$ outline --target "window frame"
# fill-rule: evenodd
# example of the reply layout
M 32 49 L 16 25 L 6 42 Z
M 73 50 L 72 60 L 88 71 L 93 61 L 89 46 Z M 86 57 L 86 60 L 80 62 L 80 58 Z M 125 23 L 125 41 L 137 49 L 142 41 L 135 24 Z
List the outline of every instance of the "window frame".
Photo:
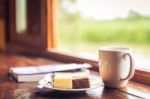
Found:
M 46 15 L 42 17 L 44 22 L 43 22 L 41 26 L 41 27 L 46 30 L 42 30 L 46 32 L 41 32 L 42 35 L 44 35 L 44 39 L 40 38 L 38 39 L 41 39 L 41 43 L 42 42 L 46 45 L 42 46 L 37 45 L 38 47 L 33 46 L 31 47 L 30 47 L 23 43 L 19 44 L 17 42 L 21 40 L 19 39 L 17 39 L 18 41 L 7 40 L 6 43 L 6 52 L 13 53 L 29 55 L 37 56 L 54 59 L 55 60 L 63 62 L 72 63 L 70 62 L 83 63 L 88 63 L 92 65 L 92 70 L 99 72 L 98 61 L 94 60 L 92 60 L 85 58 L 77 56 L 64 53 L 57 51 L 52 49 L 48 50 L 50 48 L 56 48 L 57 44 L 56 43 L 57 39 L 56 38 L 56 11 L 57 7 L 56 0 L 40 0 L 42 1 L 43 9 L 43 13 L 46 13 Z M 134 77 L 131 79 L 134 81 L 145 84 L 149 85 L 150 79 L 150 73 L 149 71 L 139 70 L 137 69 L 136 68 Z M 11 27 L 10 25 L 10 29 L 12 29 L 12 31 L 10 31 L 6 34 L 10 34 L 13 33 L 12 25 Z M 6 35 L 6 39 L 7 39 L 9 35 Z M 4 20 L 7 22 L 9 20 Z M 11 17 L 9 15 L 9 17 L 8 19 Z M 9 24 L 5 25 L 8 26 L 8 25 Z M 7 26 L 5 29 L 6 30 Z M 41 49 L 36 49 L 39 48 Z M 12 0 L 8 0 L 10 1 Z M 35 33 L 34 35 L 36 35 Z M 31 38 L 33 38 L 32 36 Z M 47 12 L 44 12 L 45 11 Z
M 55 31 L 54 26 L 55 28 L 55 22 L 52 20 L 55 20 L 53 15 L 54 11 L 54 6 L 53 6 L 55 2 L 54 1 L 56 0 L 38 0 L 38 2 L 35 0 L 36 2 L 32 5 L 32 2 L 30 0 L 26 0 L 28 5 L 27 6 L 28 12 L 30 8 L 31 7 L 34 11 L 33 7 L 35 4 L 41 8 L 37 9 L 41 12 L 31 14 L 30 12 L 28 16 L 27 14 L 27 20 L 29 17 L 29 15 L 31 15 L 35 16 L 39 15 L 39 24 L 36 25 L 36 27 L 41 27 L 33 33 L 27 33 L 31 31 L 28 30 L 28 25 L 31 26 L 29 23 L 27 26 L 27 30 L 25 32 L 21 33 L 17 33 L 16 28 L 16 19 L 15 4 L 16 0 L 8 0 L 10 1 L 6 1 L 6 7 L 8 7 L 6 11 L 7 11 L 7 16 L 8 14 L 6 21 L 8 22 L 6 23 L 7 25 L 5 26 L 10 28 L 7 30 L 8 34 L 7 40 L 9 43 L 13 43 L 21 46 L 32 47 L 33 49 L 37 49 L 44 50 L 48 48 L 52 48 L 56 47 L 55 39 L 56 39 L 55 35 Z M 34 12 L 38 11 L 37 10 L 36 8 Z M 27 22 L 32 24 L 32 22 L 28 22 L 28 20 L 27 21 Z M 29 4 L 30 6 L 28 6 Z M 29 21 L 31 21 L 30 19 Z

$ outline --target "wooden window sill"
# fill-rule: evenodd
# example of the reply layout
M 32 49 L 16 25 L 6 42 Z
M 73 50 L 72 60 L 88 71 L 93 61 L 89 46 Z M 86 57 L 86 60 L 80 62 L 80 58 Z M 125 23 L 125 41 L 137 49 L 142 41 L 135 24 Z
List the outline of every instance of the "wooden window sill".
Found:
M 127 87 L 122 89 L 118 89 L 119 91 L 134 95 L 139 98 L 143 98 L 148 99 L 150 95 L 150 86 L 146 85 L 133 81 L 129 81 L 128 86 Z

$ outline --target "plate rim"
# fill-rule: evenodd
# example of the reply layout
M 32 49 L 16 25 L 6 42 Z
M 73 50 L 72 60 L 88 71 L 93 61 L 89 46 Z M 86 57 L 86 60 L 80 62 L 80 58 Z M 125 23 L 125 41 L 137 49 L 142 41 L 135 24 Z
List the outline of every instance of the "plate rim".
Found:
M 45 87 L 45 86 L 42 88 L 39 89 L 47 89 L 55 91 L 62 91 L 67 92 L 65 91 L 70 92 L 77 92 L 91 90 L 97 88 L 103 85 L 99 83 L 100 84 L 91 85 L 91 87 L 90 88 L 86 88 L 74 89 L 66 89 L 68 88 L 64 89 L 66 88 L 61 88 L 49 87 Z

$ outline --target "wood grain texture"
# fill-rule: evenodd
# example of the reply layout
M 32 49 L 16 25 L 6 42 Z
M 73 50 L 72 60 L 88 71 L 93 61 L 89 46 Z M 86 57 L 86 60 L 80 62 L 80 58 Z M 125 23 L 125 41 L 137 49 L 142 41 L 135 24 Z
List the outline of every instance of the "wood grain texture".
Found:
M 2 19 L 0 19 L 0 50 L 4 50 L 5 48 L 5 44 L 4 31 L 4 20 Z
M 4 31 L 5 33 L 4 24 L 5 24 L 4 17 L 4 0 L 0 0 L 0 50 L 4 50 L 5 48 L 5 40 Z
M 61 99 L 59 98 L 64 99 L 127 99 L 131 98 L 132 99 L 136 99 L 147 98 L 147 97 L 149 94 L 148 93 L 150 90 L 149 86 L 143 85 L 138 83 L 132 82 L 129 83 L 127 88 L 121 89 L 117 89 L 106 88 L 103 86 L 100 87 L 83 93 L 68 93 L 49 91 L 43 91 L 36 88 L 37 82 L 31 83 L 17 83 L 12 79 L 11 79 L 9 74 L 8 73 L 10 67 L 19 66 L 31 66 L 35 65 L 52 64 L 58 64 L 62 62 L 52 60 L 50 59 L 46 59 L 38 57 L 29 56 L 25 56 L 12 54 L 8 54 L 0 53 L 0 86 L 1 90 L 0 95 L 0 99 Z M 95 75 L 95 76 L 99 76 L 98 73 L 94 72 L 91 73 Z
M 46 0 L 47 2 L 47 27 L 46 25 L 47 29 L 47 48 L 57 48 L 57 43 L 58 39 L 56 38 L 58 38 L 56 29 L 57 25 L 56 27 L 57 23 L 57 20 L 56 22 L 57 18 L 57 0 Z

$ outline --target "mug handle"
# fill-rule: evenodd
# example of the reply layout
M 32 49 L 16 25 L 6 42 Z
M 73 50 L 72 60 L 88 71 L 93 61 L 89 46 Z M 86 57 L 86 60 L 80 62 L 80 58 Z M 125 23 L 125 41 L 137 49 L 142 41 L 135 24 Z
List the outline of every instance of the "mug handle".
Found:
M 134 70 L 135 72 L 134 67 L 134 60 L 132 55 L 128 53 L 124 53 L 126 54 L 123 54 L 123 58 L 126 58 L 124 57 L 129 56 L 130 62 L 130 68 L 128 76 L 120 80 L 128 80 L 132 78 L 134 74 Z

